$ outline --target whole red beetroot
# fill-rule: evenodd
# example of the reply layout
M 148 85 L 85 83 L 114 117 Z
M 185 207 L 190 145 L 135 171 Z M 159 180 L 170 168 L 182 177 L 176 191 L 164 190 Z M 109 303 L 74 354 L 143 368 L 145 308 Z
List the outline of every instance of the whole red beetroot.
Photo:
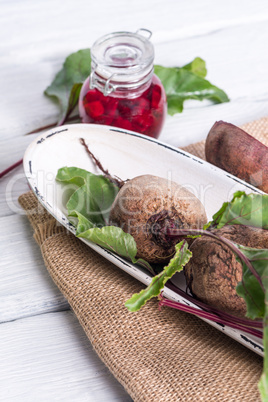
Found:
M 232 124 L 221 121 L 217 121 L 210 130 L 206 139 L 205 150 L 206 160 L 216 166 L 249 183 L 267 193 L 268 191 L 268 148 L 256 139 L 241 129 Z

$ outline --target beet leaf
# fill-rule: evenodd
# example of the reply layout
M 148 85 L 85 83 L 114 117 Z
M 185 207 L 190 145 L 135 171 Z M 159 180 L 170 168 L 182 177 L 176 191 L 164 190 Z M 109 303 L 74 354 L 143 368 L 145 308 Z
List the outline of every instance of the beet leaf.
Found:
M 59 104 L 61 112 L 59 120 L 59 124 L 63 124 L 66 119 L 73 111 L 77 104 L 82 84 L 90 73 L 91 59 L 90 49 L 83 49 L 69 55 L 66 59 L 61 70 L 57 74 L 51 85 L 47 87 L 44 93 L 49 97 L 55 100 Z
M 95 175 L 82 169 L 71 167 L 65 167 L 59 170 L 55 180 L 65 184 L 64 190 L 69 198 L 66 204 L 68 211 L 68 215 L 72 217 L 78 217 L 78 213 L 86 218 L 94 224 L 94 225 L 103 226 L 107 224 L 111 206 L 119 189 L 118 187 L 111 183 L 110 180 L 101 175 Z
M 204 60 L 202 58 L 198 57 L 196 57 L 193 61 L 188 64 L 183 66 L 182 68 L 186 70 L 188 70 L 197 75 L 203 78 L 205 78 L 207 74 L 206 64 Z
M 212 84 L 201 76 L 186 68 L 180 68 L 174 67 L 168 68 L 157 65 L 155 67 L 155 73 L 160 79 L 165 89 L 168 105 L 168 113 L 171 115 L 182 112 L 184 101 L 191 99 L 201 101 L 205 99 L 212 101 L 214 103 L 219 103 L 228 102 L 229 99 L 225 92 Z
M 232 225 L 237 224 L 257 227 L 265 229 L 268 229 L 268 195 L 264 194 L 257 194 L 255 193 L 247 194 L 244 192 L 239 191 L 234 194 L 233 199 L 229 202 L 225 202 L 221 208 L 218 212 L 214 214 L 213 219 L 205 228 L 211 227 L 215 227 L 220 228 L 226 225 Z
M 242 262 L 243 268 L 243 279 L 237 286 L 237 294 L 245 299 L 247 307 L 247 317 L 251 319 L 262 318 L 265 316 L 265 296 L 263 290 L 260 285 L 256 278 L 252 274 L 252 273 L 246 265 L 246 264 Z M 251 263 L 260 277 L 263 285 L 263 280 L 268 274 L 268 249 L 255 249 L 239 245 L 238 247 L 248 259 Z M 265 289 L 265 293 L 268 290 Z
M 72 195 L 67 203 L 67 207 L 69 216 L 76 216 L 76 211 L 80 212 L 83 215 L 96 224 L 106 225 L 108 221 L 111 206 L 118 191 L 118 188 L 112 184 L 108 179 L 102 176 L 97 176 L 93 175 L 88 178 L 85 184 L 77 189 Z
M 75 167 L 64 167 L 59 169 L 57 173 L 56 180 L 65 184 L 73 184 L 78 187 L 82 186 L 85 182 L 88 177 L 93 175 L 93 174 L 83 169 L 82 169 Z
M 174 256 L 170 261 L 168 265 L 157 275 L 153 277 L 149 286 L 138 293 L 133 295 L 130 299 L 126 301 L 125 305 L 129 311 L 134 312 L 138 311 L 150 299 L 159 295 L 163 289 L 165 284 L 176 272 L 180 272 L 190 259 L 192 255 L 188 248 L 188 243 L 184 240 L 175 246 L 176 252 Z

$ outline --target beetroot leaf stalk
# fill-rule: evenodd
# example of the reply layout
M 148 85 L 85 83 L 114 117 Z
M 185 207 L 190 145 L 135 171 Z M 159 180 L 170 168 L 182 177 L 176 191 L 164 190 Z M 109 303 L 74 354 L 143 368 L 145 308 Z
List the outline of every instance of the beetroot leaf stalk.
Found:
M 120 189 L 126 182 L 127 181 L 124 181 L 118 177 L 114 176 L 111 175 L 108 170 L 104 169 L 104 168 L 101 163 L 89 149 L 84 139 L 82 138 L 80 138 L 80 142 L 84 147 L 86 151 L 95 164 L 102 172 L 107 179 L 108 179 Z
M 179 302 L 169 300 L 160 296 L 159 307 L 166 306 L 174 308 L 188 313 L 217 323 L 226 325 L 234 329 L 248 333 L 262 339 L 263 335 L 262 331 L 260 331 L 251 326 L 242 325 L 236 322 L 230 321 L 222 318 L 215 314 L 205 311 L 189 306 L 183 304 Z
M 72 116 L 74 117 L 70 117 L 66 118 L 59 123 L 55 123 L 51 124 L 41 127 L 38 128 L 25 134 L 25 135 L 29 135 L 38 133 L 40 132 L 54 127 L 64 125 L 62 124 L 66 123 L 80 119 L 79 118 L 79 116 Z M 7 174 L 23 163 L 23 159 L 20 159 L 20 160 L 10 166 L 1 172 L 0 173 L 0 178 L 4 177 Z
M 78 120 L 81 118 L 77 115 L 75 116 L 66 118 L 61 121 L 62 122 L 56 123 L 58 122 L 51 124 L 47 125 L 42 127 L 40 127 L 25 134 L 26 135 L 34 134 L 54 127 L 64 125 L 62 124 Z
M 22 159 L 18 161 L 4 170 L 5 171 L 0 172 L 0 178 L 4 177 L 7 174 L 11 171 L 15 169 L 15 168 L 19 166 L 23 163 L 23 159 Z
M 234 316 L 226 312 L 219 310 L 196 299 L 193 300 L 193 296 L 189 295 L 184 291 L 178 288 L 174 285 L 171 283 L 167 283 L 166 286 L 167 287 L 187 300 L 201 308 L 201 309 L 214 314 L 222 318 L 223 320 L 228 321 L 234 322 L 245 326 L 248 327 L 263 329 L 263 321 L 261 320 L 252 320 L 248 318 L 244 318 L 236 316 Z

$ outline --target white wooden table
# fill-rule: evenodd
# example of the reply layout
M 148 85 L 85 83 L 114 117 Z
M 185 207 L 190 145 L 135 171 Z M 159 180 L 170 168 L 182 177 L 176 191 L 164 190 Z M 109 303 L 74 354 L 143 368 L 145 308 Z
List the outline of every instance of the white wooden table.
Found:
M 227 92 L 232 102 L 214 106 L 206 102 L 188 102 L 183 113 L 167 119 L 160 140 L 176 146 L 182 146 L 205 138 L 210 128 L 216 120 L 224 120 L 238 125 L 268 115 L 268 0 L 227 0 L 223 1 L 203 0 L 146 0 L 125 1 L 121 0 L 77 1 L 0 0 L 0 154 L 0 172 L 21 158 L 26 147 L 35 137 L 23 135 L 33 129 L 58 121 L 58 108 L 42 94 L 61 67 L 66 56 L 80 49 L 90 47 L 95 40 L 106 33 L 122 30 L 135 31 L 141 27 L 151 29 L 156 56 L 155 63 L 167 66 L 182 66 L 198 55 L 206 60 L 209 80 Z M 0 221 L 1 233 L 0 268 L 0 401 L 130 401 L 131 399 L 96 355 L 68 304 L 51 280 L 44 265 L 39 249 L 32 237 L 32 231 L 26 217 L 17 202 L 17 197 L 28 189 L 21 166 L 0 181 Z

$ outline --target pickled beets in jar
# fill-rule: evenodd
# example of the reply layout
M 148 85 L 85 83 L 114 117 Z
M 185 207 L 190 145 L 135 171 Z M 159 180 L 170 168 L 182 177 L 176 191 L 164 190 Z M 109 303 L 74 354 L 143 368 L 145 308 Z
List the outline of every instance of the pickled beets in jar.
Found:
M 166 115 L 167 106 L 165 92 L 160 80 L 153 72 L 154 50 L 150 41 L 140 33 L 149 32 L 143 29 L 135 33 L 120 32 L 107 35 L 95 42 L 91 50 L 91 73 L 82 86 L 79 99 L 79 113 L 83 123 L 91 123 L 109 125 L 141 133 L 155 138 L 159 137 Z

